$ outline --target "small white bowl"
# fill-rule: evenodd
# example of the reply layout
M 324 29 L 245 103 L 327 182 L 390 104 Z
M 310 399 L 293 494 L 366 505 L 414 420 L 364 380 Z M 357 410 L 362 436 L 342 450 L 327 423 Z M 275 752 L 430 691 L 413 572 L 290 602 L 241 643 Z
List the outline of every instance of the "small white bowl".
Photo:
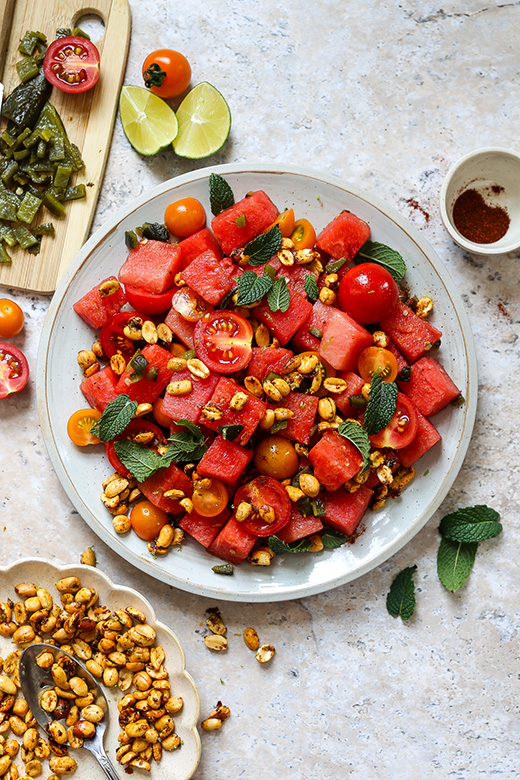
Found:
M 467 154 L 451 167 L 442 185 L 440 196 L 441 218 L 448 233 L 458 245 L 470 252 L 481 255 L 504 254 L 520 248 L 520 154 L 507 148 L 489 147 L 475 150 Z M 472 242 L 460 234 L 453 221 L 453 207 L 458 197 L 469 188 L 479 191 L 489 205 L 501 207 L 507 211 L 510 221 L 509 227 L 505 235 L 497 241 L 488 244 Z M 497 184 L 501 191 L 494 191 Z

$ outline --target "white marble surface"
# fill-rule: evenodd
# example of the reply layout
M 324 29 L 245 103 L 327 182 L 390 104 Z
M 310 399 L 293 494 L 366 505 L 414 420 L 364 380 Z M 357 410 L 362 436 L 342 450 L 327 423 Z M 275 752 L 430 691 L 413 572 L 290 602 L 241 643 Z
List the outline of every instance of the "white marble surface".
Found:
M 76 562 L 83 548 L 94 544 L 99 566 L 117 582 L 138 587 L 180 636 L 200 691 L 203 714 L 221 698 L 233 713 L 220 732 L 202 735 L 203 755 L 195 780 L 280 776 L 292 780 L 390 778 L 520 778 L 518 713 L 519 629 L 517 542 L 519 498 L 518 475 L 519 255 L 481 258 L 459 250 L 442 230 L 437 195 L 449 165 L 470 149 L 490 144 L 518 148 L 520 3 L 453 2 L 392 2 L 377 0 L 285 0 L 226 0 L 132 0 L 133 30 L 125 83 L 140 83 L 141 62 L 148 51 L 164 45 L 181 50 L 192 63 L 193 84 L 208 79 L 227 97 L 233 117 L 232 136 L 219 154 L 208 162 L 293 162 L 334 174 L 376 193 L 408 218 L 436 248 L 464 297 L 477 345 L 480 377 L 477 423 L 465 464 L 444 504 L 423 530 L 399 554 L 368 575 L 335 591 L 303 600 L 273 605 L 221 604 L 231 637 L 228 654 L 211 654 L 202 643 L 202 621 L 208 600 L 176 591 L 134 570 L 100 541 L 74 511 L 54 475 L 40 435 L 33 383 L 20 395 L 1 402 L 0 565 L 26 554 Z M 453 596 L 441 587 L 435 571 L 439 520 L 447 511 L 478 503 L 491 505 L 503 515 L 504 535 L 481 546 L 469 583 Z M 156 183 L 199 166 L 167 152 L 143 160 L 129 146 L 117 122 L 94 228 L 133 197 Z M 417 563 L 417 610 L 407 625 L 388 616 L 384 602 L 391 580 L 401 568 Z M 34 374 L 39 334 L 49 299 L 13 291 L 3 291 L 21 303 L 27 326 L 14 342 L 25 350 Z M 276 645 L 277 655 L 268 669 L 256 663 L 238 635 L 248 625 L 255 625 L 262 639 Z

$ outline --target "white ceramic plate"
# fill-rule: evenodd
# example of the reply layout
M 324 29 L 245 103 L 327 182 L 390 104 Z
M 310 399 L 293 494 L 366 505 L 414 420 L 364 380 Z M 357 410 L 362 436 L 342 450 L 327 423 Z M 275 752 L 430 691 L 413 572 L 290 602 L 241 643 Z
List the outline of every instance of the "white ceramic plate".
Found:
M 38 360 L 37 391 L 39 413 L 45 442 L 59 478 L 74 506 L 99 537 L 126 559 L 153 576 L 189 592 L 226 600 L 267 602 L 311 595 L 341 585 L 367 572 L 394 554 L 423 527 L 446 495 L 462 465 L 473 429 L 477 398 L 477 368 L 473 338 L 461 298 L 438 256 L 402 216 L 373 196 L 338 179 L 295 168 L 278 169 L 265 165 L 225 165 L 200 170 L 168 181 L 131 203 L 91 237 L 71 265 L 55 293 L 43 329 Z M 73 312 L 72 304 L 103 278 L 117 273 L 127 254 L 123 232 L 147 221 L 162 221 L 167 204 L 190 195 L 202 201 L 209 216 L 208 179 L 210 172 L 219 172 L 230 184 L 237 200 L 251 190 L 264 189 L 281 210 L 294 206 L 296 217 L 308 217 L 318 231 L 343 209 L 349 209 L 370 224 L 373 238 L 400 251 L 408 266 L 406 281 L 413 292 L 432 295 L 435 304 L 432 322 L 444 332 L 439 358 L 467 401 L 462 407 L 444 409 L 434 420 L 443 437 L 442 443 L 418 462 L 417 476 L 398 499 L 388 502 L 383 510 L 365 515 L 365 530 L 354 544 L 313 555 L 290 555 L 275 558 L 271 567 L 254 567 L 243 563 L 230 578 L 212 572 L 212 566 L 219 562 L 194 541 L 185 543 L 182 549 L 154 559 L 134 533 L 120 538 L 112 530 L 112 518 L 99 501 L 100 485 L 111 469 L 99 450 L 74 448 L 67 437 L 66 426 L 69 415 L 86 404 L 78 388 L 82 378 L 75 363 L 78 350 L 91 346 L 93 331 Z
M 200 738 L 196 726 L 199 716 L 200 706 L 199 697 L 194 681 L 186 670 L 184 653 L 177 637 L 168 627 L 158 621 L 151 605 L 135 590 L 112 583 L 108 577 L 93 567 L 78 565 L 60 567 L 45 559 L 23 559 L 8 567 L 0 569 L 0 601 L 18 600 L 13 587 L 21 582 L 30 582 L 47 589 L 55 601 L 59 603 L 55 584 L 60 578 L 77 575 L 83 586 L 95 588 L 99 595 L 99 603 L 114 610 L 132 606 L 145 613 L 148 623 L 157 631 L 157 643 L 164 648 L 166 656 L 165 665 L 168 670 L 172 694 L 183 696 L 184 707 L 175 717 L 175 730 L 183 742 L 181 748 L 172 752 L 163 751 L 163 757 L 159 763 L 153 763 L 150 777 L 154 780 L 189 780 L 197 767 L 200 757 Z M 104 742 L 105 748 L 120 776 L 124 777 L 124 769 L 115 759 L 119 733 L 117 701 L 123 696 L 119 689 L 103 688 L 109 704 L 109 716 Z M 96 761 L 88 750 L 70 751 L 79 766 L 73 776 L 78 780 L 90 780 L 103 774 Z M 8 639 L 0 636 L 0 657 L 4 658 L 17 647 Z

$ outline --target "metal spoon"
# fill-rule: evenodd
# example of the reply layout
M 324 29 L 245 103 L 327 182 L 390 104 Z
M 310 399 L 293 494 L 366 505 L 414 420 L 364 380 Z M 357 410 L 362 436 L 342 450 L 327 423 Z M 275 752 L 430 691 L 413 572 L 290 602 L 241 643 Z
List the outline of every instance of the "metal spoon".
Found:
M 110 780 L 121 780 L 106 754 L 103 744 L 103 739 L 108 717 L 108 704 L 105 696 L 95 679 L 82 664 L 75 658 L 59 648 L 43 643 L 38 643 L 29 646 L 22 652 L 19 665 L 20 682 L 23 694 L 34 716 L 42 728 L 47 732 L 46 726 L 52 721 L 51 715 L 43 710 L 40 705 L 40 696 L 45 689 L 54 688 L 55 684 L 52 678 L 50 668 L 46 669 L 39 667 L 35 659 L 43 652 L 52 652 L 56 661 L 61 657 L 65 657 L 76 663 L 76 670 L 75 675 L 81 677 L 87 682 L 89 689 L 95 691 L 95 703 L 103 709 L 105 716 L 103 720 L 96 724 L 95 735 L 89 739 L 85 739 L 83 746 L 92 753 Z

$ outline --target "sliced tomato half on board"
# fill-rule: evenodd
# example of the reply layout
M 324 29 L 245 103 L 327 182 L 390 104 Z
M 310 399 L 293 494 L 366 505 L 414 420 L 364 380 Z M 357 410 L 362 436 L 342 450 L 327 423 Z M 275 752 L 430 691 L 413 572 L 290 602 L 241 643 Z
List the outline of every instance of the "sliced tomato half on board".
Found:
M 19 392 L 24 388 L 27 383 L 29 376 L 29 366 L 24 354 L 16 347 L 8 343 L 0 342 L 0 399 L 2 399 Z
M 52 42 L 49 46 L 45 55 L 43 66 L 45 78 L 54 86 L 63 92 L 72 93 L 82 93 L 92 88 L 97 82 L 99 78 L 99 72 L 100 56 L 97 47 L 88 39 L 78 36 L 64 36 Z

